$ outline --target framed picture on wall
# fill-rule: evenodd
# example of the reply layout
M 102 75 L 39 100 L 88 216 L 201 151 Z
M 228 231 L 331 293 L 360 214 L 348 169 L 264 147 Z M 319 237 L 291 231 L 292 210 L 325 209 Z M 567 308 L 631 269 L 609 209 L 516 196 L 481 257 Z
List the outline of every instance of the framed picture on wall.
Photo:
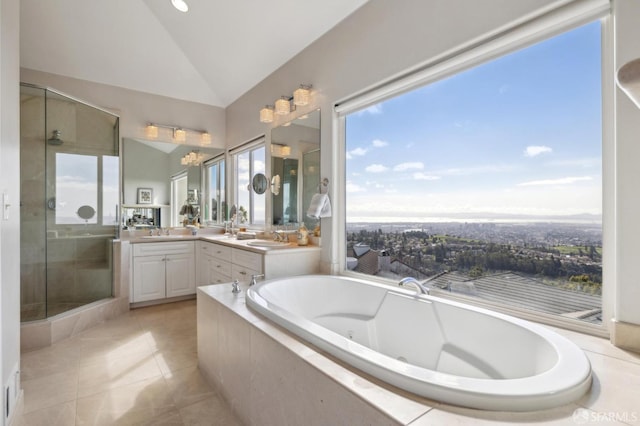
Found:
M 152 204 L 153 200 L 153 189 L 151 188 L 138 188 L 137 191 L 137 204 Z
M 187 200 L 188 204 L 198 204 L 199 201 L 198 200 L 197 190 L 195 189 L 190 189 L 192 190 L 188 190 L 188 196 Z

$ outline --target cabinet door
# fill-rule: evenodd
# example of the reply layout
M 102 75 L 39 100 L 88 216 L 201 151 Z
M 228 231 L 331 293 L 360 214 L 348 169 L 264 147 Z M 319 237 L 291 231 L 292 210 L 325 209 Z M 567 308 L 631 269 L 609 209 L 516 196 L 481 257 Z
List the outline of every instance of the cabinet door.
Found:
M 196 286 L 208 285 L 210 282 L 210 264 L 213 258 L 205 252 L 199 251 L 199 256 L 196 260 Z
M 195 261 L 192 255 L 188 254 L 176 254 L 166 256 L 166 297 L 171 297 L 195 294 Z
M 165 256 L 161 255 L 154 256 L 134 257 L 133 264 L 133 293 L 132 298 L 133 302 L 139 302 L 165 298 L 166 297 L 165 286 Z

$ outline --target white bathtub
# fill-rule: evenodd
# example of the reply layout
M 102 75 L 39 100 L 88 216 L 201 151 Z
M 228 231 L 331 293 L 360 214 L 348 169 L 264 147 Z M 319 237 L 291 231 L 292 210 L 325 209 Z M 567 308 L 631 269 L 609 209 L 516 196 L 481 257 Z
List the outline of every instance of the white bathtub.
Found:
M 457 405 L 489 410 L 526 411 L 549 408 L 575 401 L 589 389 L 591 384 L 591 366 L 584 352 L 567 339 L 541 326 L 509 316 L 431 296 L 417 296 L 413 289 L 396 288 L 347 277 L 312 275 L 266 281 L 248 289 L 246 300 L 249 307 L 302 338 L 353 366 L 392 385 L 431 399 Z

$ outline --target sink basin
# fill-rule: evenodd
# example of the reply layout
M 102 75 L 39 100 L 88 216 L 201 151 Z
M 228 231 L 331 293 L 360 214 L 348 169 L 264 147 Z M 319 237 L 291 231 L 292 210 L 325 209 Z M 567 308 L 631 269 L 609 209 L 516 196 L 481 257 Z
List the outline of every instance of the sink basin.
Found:
M 252 240 L 247 243 L 247 245 L 257 247 L 265 247 L 269 248 L 278 247 L 284 247 L 289 246 L 290 242 L 283 242 L 267 240 Z

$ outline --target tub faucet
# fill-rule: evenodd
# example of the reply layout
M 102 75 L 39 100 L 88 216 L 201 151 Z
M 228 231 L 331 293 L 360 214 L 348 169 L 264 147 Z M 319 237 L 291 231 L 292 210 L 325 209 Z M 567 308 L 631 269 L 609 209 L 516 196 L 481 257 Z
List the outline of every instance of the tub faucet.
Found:
M 400 286 L 405 286 L 408 284 L 412 284 L 417 287 L 418 293 L 419 294 L 425 294 L 429 296 L 430 292 L 429 288 L 425 286 L 416 279 L 412 277 L 405 277 L 397 284 Z
M 259 278 L 263 278 L 266 276 L 263 274 L 253 274 L 250 281 L 249 286 L 252 286 L 257 284 L 257 279 Z

